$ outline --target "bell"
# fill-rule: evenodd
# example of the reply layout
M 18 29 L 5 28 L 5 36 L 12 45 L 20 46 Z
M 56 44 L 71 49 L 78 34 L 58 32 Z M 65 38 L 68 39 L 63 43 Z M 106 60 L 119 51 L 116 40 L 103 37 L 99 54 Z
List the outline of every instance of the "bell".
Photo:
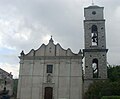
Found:
M 95 33 L 94 33 L 92 38 L 94 43 L 95 42 L 96 42 L 97 37 Z

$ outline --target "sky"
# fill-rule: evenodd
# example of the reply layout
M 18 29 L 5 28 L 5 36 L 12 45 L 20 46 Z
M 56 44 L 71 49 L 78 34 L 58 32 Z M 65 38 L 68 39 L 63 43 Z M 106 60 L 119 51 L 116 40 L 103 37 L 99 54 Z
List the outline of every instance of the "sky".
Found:
M 0 67 L 8 72 L 12 72 L 14 78 L 18 78 L 19 72 L 19 61 L 20 61 L 18 57 L 23 49 L 25 53 L 27 53 L 32 49 L 38 49 L 43 43 L 46 44 L 48 43 L 51 36 L 52 34 L 55 44 L 58 43 L 65 49 L 70 48 L 74 53 L 78 53 L 80 49 L 84 49 L 84 29 L 83 25 L 84 15 L 84 7 L 88 7 L 92 4 L 92 0 L 0 0 Z M 120 63 L 120 32 L 119 34 L 120 28 L 120 0 L 94 0 L 94 4 L 99 6 L 104 7 L 104 14 L 106 21 L 106 37 L 107 47 L 109 50 L 107 54 L 107 62 L 111 65 L 119 65 Z

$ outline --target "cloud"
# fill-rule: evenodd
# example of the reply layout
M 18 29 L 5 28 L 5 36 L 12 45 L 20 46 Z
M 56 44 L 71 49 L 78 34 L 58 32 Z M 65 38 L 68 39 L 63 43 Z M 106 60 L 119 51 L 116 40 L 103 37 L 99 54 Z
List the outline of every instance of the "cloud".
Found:
M 39 48 L 42 43 L 46 43 L 47 45 L 49 37 L 52 35 L 54 40 L 56 44 L 57 42 L 61 44 L 63 48 L 67 49 L 68 47 L 72 49 L 72 51 L 76 52 L 77 53 L 80 49 L 84 48 L 84 29 L 83 25 L 84 15 L 84 7 L 91 5 L 91 1 L 89 0 L 11 0 L 0 0 L 0 47 L 1 51 L 0 52 L 1 56 L 0 59 L 0 63 L 4 64 L 6 66 L 17 68 L 18 68 L 19 63 L 19 59 L 18 58 L 19 54 L 23 49 L 27 54 L 31 49 L 35 49 Z M 105 8 L 106 30 L 107 44 L 107 48 L 109 48 L 110 49 L 108 55 L 108 62 L 111 64 L 120 64 L 120 59 L 119 52 L 120 48 L 119 46 L 120 38 L 119 40 L 120 33 L 119 35 L 120 27 L 119 29 L 120 19 L 119 20 L 120 14 L 119 12 L 120 8 L 120 1 L 118 0 L 103 0 L 105 1 L 96 0 L 95 3 L 97 5 L 104 6 Z M 118 58 L 112 58 L 116 56 L 116 54 Z M 16 65 L 13 64 L 18 64 Z
M 50 34 L 56 37 L 57 41 L 61 42 L 61 38 L 63 38 L 64 41 L 63 46 L 65 42 L 66 43 L 65 46 L 67 46 L 69 41 L 70 42 L 74 40 L 76 44 L 79 41 L 75 41 L 74 39 L 79 36 L 83 36 L 82 31 L 83 33 L 82 24 L 82 19 L 80 16 L 81 13 L 82 15 L 82 8 L 80 12 L 78 9 L 81 6 L 78 6 L 78 0 L 77 0 L 74 2 L 71 0 L 68 2 L 67 0 L 65 1 L 54 1 L 56 0 L 48 1 L 42 1 L 42 0 L 39 2 L 36 0 L 37 1 L 30 0 L 30 2 L 24 1 L 18 2 L 17 0 L 15 4 L 10 3 L 9 6 L 10 7 L 13 9 L 12 13 L 14 12 L 18 17 L 13 18 L 14 20 L 12 21 L 17 22 L 14 24 L 13 22 L 13 29 L 11 26 L 11 21 L 9 27 L 11 31 L 10 35 L 6 34 L 4 38 L 5 38 L 4 42 L 3 43 L 8 46 L 14 46 L 18 48 L 22 46 L 27 45 L 25 49 L 27 49 L 31 47 L 27 47 L 32 43 L 32 45 L 33 45 L 39 46 L 37 42 L 37 45 L 30 41 L 37 41 L 42 42 L 41 41 L 41 37 L 46 35 L 49 34 Z M 79 42 L 80 47 L 84 47 L 82 46 L 83 44 L 83 39 L 79 39 L 82 40 Z M 9 37 L 10 39 L 11 37 L 11 43 L 7 45 Z M 72 38 L 73 34 L 74 32 L 74 38 Z M 17 44 L 14 43 L 16 43 L 15 41 L 17 40 Z M 15 12 L 19 12 L 19 14 L 17 13 Z M 10 21 L 12 20 L 8 20 L 6 21 Z M 8 34 L 8 30 L 7 28 L 7 32 Z M 5 27 L 6 29 L 6 26 L 2 26 Z M 34 48 L 36 46 L 33 46 L 33 47 Z M 25 4 L 28 3 L 27 5 Z M 8 16 L 10 15 L 9 13 Z M 66 5 L 67 3 L 67 7 Z M 77 8 L 76 6 L 77 4 Z M 81 25 L 80 23 L 81 21 Z M 36 27 L 37 25 L 37 29 Z M 22 42 L 21 40 L 22 38 Z M 80 43 L 81 41 L 82 43 Z M 67 38 L 69 39 L 66 39 Z

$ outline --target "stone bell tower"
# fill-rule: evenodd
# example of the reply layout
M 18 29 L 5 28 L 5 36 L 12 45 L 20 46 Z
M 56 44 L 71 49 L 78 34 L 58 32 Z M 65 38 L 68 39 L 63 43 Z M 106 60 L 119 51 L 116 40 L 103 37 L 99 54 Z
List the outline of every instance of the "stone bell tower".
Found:
M 84 25 L 84 37 L 85 49 L 83 50 L 84 54 L 85 62 L 85 72 L 84 83 L 84 87 L 85 91 L 86 91 L 91 83 L 95 80 L 103 80 L 107 79 L 107 61 L 106 56 L 108 49 L 106 49 L 106 44 L 105 27 L 105 21 L 103 13 L 103 9 L 105 8 L 94 5 L 91 5 L 93 6 L 90 6 L 86 8 L 84 8 L 84 18 L 85 16 Z

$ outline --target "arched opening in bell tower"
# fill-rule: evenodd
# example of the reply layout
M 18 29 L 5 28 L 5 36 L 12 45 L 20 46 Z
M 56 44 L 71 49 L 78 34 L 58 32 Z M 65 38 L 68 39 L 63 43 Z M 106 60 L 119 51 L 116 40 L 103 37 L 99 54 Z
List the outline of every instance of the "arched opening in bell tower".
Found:
M 93 78 L 98 78 L 99 74 L 98 65 L 98 59 L 94 58 L 96 59 L 93 59 L 92 64 L 93 76 Z
M 92 25 L 91 30 L 91 38 L 92 46 L 97 46 L 98 44 L 98 29 L 96 25 Z

